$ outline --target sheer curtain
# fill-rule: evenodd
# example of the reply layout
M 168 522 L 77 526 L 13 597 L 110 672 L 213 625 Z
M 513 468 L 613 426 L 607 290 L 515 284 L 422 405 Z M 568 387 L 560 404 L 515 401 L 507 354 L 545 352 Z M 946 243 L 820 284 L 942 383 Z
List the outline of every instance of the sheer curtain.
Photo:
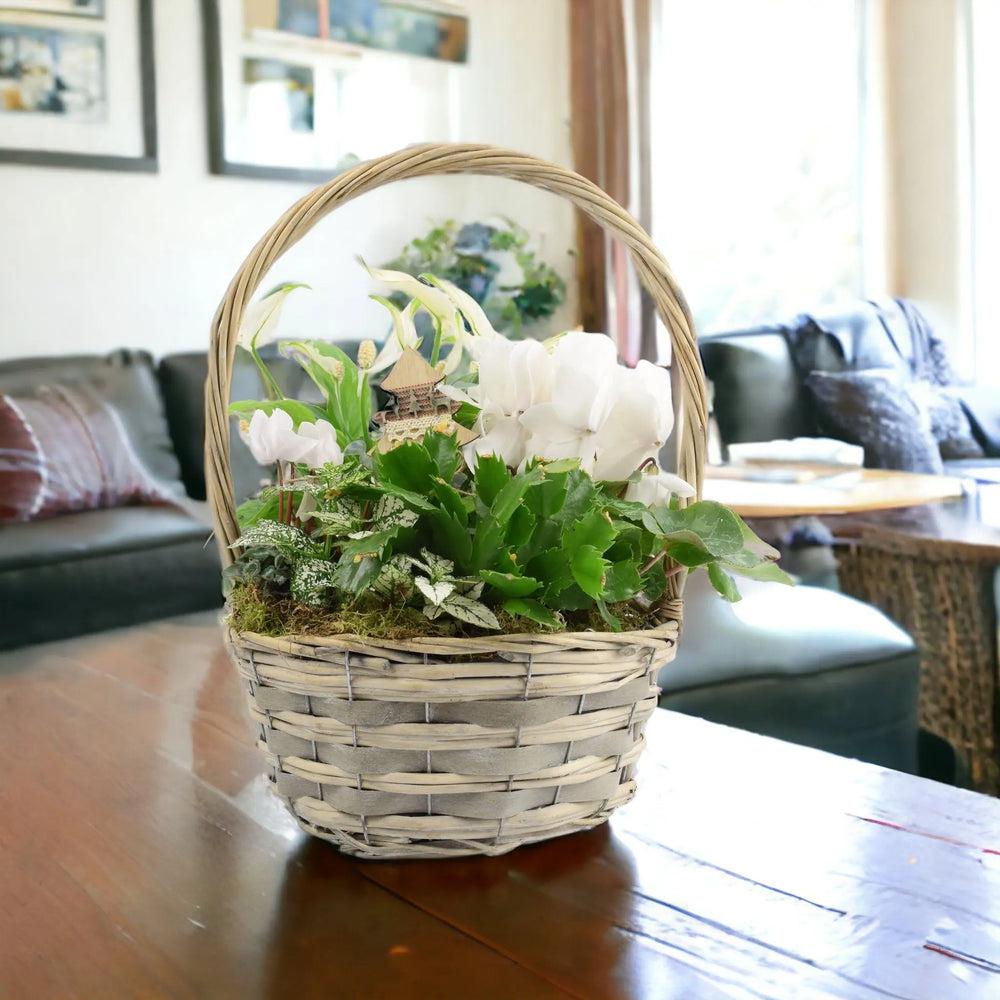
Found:
M 861 294 L 864 288 L 863 219 L 867 197 L 862 166 L 869 123 L 865 116 L 865 0 L 658 0 L 655 9 L 655 45 L 651 89 L 651 141 L 653 233 L 688 295 L 700 332 L 730 329 L 781 318 L 794 311 Z

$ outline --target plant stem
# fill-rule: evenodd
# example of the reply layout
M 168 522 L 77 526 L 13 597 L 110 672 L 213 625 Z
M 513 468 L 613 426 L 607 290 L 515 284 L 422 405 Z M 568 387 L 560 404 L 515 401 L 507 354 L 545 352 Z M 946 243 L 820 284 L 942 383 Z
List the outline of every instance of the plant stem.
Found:
M 250 349 L 251 355 L 261 375 L 264 388 L 269 398 L 276 401 L 284 398 L 284 395 L 273 376 L 260 356 L 257 350 L 255 342 Z
M 439 358 L 442 336 L 442 322 L 436 318 L 434 319 L 435 333 L 430 362 L 432 367 L 437 365 Z

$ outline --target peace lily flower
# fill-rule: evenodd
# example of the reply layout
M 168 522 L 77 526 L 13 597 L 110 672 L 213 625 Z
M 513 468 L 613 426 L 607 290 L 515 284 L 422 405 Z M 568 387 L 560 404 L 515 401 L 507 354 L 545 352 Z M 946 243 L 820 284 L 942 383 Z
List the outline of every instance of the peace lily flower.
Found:
M 529 432 L 525 454 L 548 459 L 575 458 L 597 480 L 622 481 L 661 450 L 673 426 L 669 372 L 645 361 L 632 370 L 618 366 L 614 344 L 605 335 L 571 332 L 560 338 L 554 348 L 551 401 L 532 406 L 520 419 Z
M 658 506 L 669 501 L 672 496 L 687 498 L 696 495 L 695 488 L 678 476 L 661 470 L 654 462 L 644 468 L 637 479 L 629 482 L 625 495 L 626 500 L 638 502 L 650 507 Z
M 278 324 L 283 306 L 289 294 L 296 289 L 310 287 L 301 283 L 285 283 L 277 286 L 245 310 L 238 332 L 237 343 L 250 353 L 257 367 L 268 394 L 274 399 L 282 398 L 283 392 L 259 355 L 258 347 L 275 339 Z
M 471 403 L 481 409 L 475 429 L 480 436 L 465 449 L 466 461 L 473 468 L 478 455 L 494 454 L 502 458 L 507 466 L 516 467 L 524 460 L 528 433 L 520 418 L 526 411 L 550 398 L 552 385 L 552 359 L 542 345 L 534 340 L 513 341 L 497 336 L 473 341 L 472 350 L 478 364 L 478 384 L 467 394 L 445 384 L 439 385 L 439 391 L 451 398 Z
M 342 452 L 338 446 L 334 429 L 327 420 L 319 420 L 314 423 L 303 422 L 296 431 L 290 414 L 281 409 L 275 409 L 269 414 L 259 409 L 253 413 L 245 432 L 245 440 L 258 464 L 267 465 L 282 462 L 306 463 L 311 467 L 318 467 L 330 462 L 340 464 L 343 460 Z
M 369 364 L 360 366 L 375 374 L 393 365 L 407 348 L 415 350 L 419 348 L 422 339 L 418 335 L 413 317 L 420 306 L 420 302 L 414 298 L 405 310 L 401 310 L 388 298 L 372 294 L 370 298 L 382 305 L 390 312 L 393 328 L 382 348 Z M 359 349 L 359 365 L 361 361 L 361 353 Z
M 274 288 L 259 300 L 248 307 L 242 318 L 238 334 L 238 344 L 248 350 L 253 350 L 275 339 L 276 332 L 282 309 L 290 293 L 299 288 L 306 288 L 310 286 L 300 283 L 284 283 Z

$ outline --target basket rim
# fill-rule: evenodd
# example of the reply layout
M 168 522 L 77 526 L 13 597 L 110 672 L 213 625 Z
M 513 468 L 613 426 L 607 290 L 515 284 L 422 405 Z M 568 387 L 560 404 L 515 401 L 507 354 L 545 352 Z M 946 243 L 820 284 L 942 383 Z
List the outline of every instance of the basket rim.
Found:
M 354 633 L 339 633 L 328 635 L 317 635 L 298 633 L 276 636 L 234 629 L 228 622 L 224 623 L 227 638 L 234 643 L 246 643 L 278 649 L 284 646 L 302 646 L 369 649 L 378 648 L 402 651 L 423 652 L 427 646 L 447 647 L 456 654 L 476 652 L 500 652 L 507 648 L 544 644 L 568 649 L 599 646 L 624 646 L 653 641 L 678 640 L 681 628 L 679 611 L 651 629 L 620 631 L 580 631 L 501 633 L 478 636 L 416 636 L 408 639 L 365 636 Z

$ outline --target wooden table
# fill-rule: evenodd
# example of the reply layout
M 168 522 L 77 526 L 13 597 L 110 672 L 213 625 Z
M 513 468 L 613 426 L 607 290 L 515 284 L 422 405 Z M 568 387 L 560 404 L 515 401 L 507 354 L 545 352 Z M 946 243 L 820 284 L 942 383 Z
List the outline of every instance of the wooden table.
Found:
M 420 998 L 681 997 L 996 998 L 1000 993 L 1000 803 L 985 797 L 669 713 L 656 712 L 636 799 L 603 828 L 493 859 L 395 863 L 356 862 L 301 834 L 265 787 L 239 691 L 210 614 L 2 655 L 0 659 L 0 901 L 0 997 L 17 998 L 252 997 Z

